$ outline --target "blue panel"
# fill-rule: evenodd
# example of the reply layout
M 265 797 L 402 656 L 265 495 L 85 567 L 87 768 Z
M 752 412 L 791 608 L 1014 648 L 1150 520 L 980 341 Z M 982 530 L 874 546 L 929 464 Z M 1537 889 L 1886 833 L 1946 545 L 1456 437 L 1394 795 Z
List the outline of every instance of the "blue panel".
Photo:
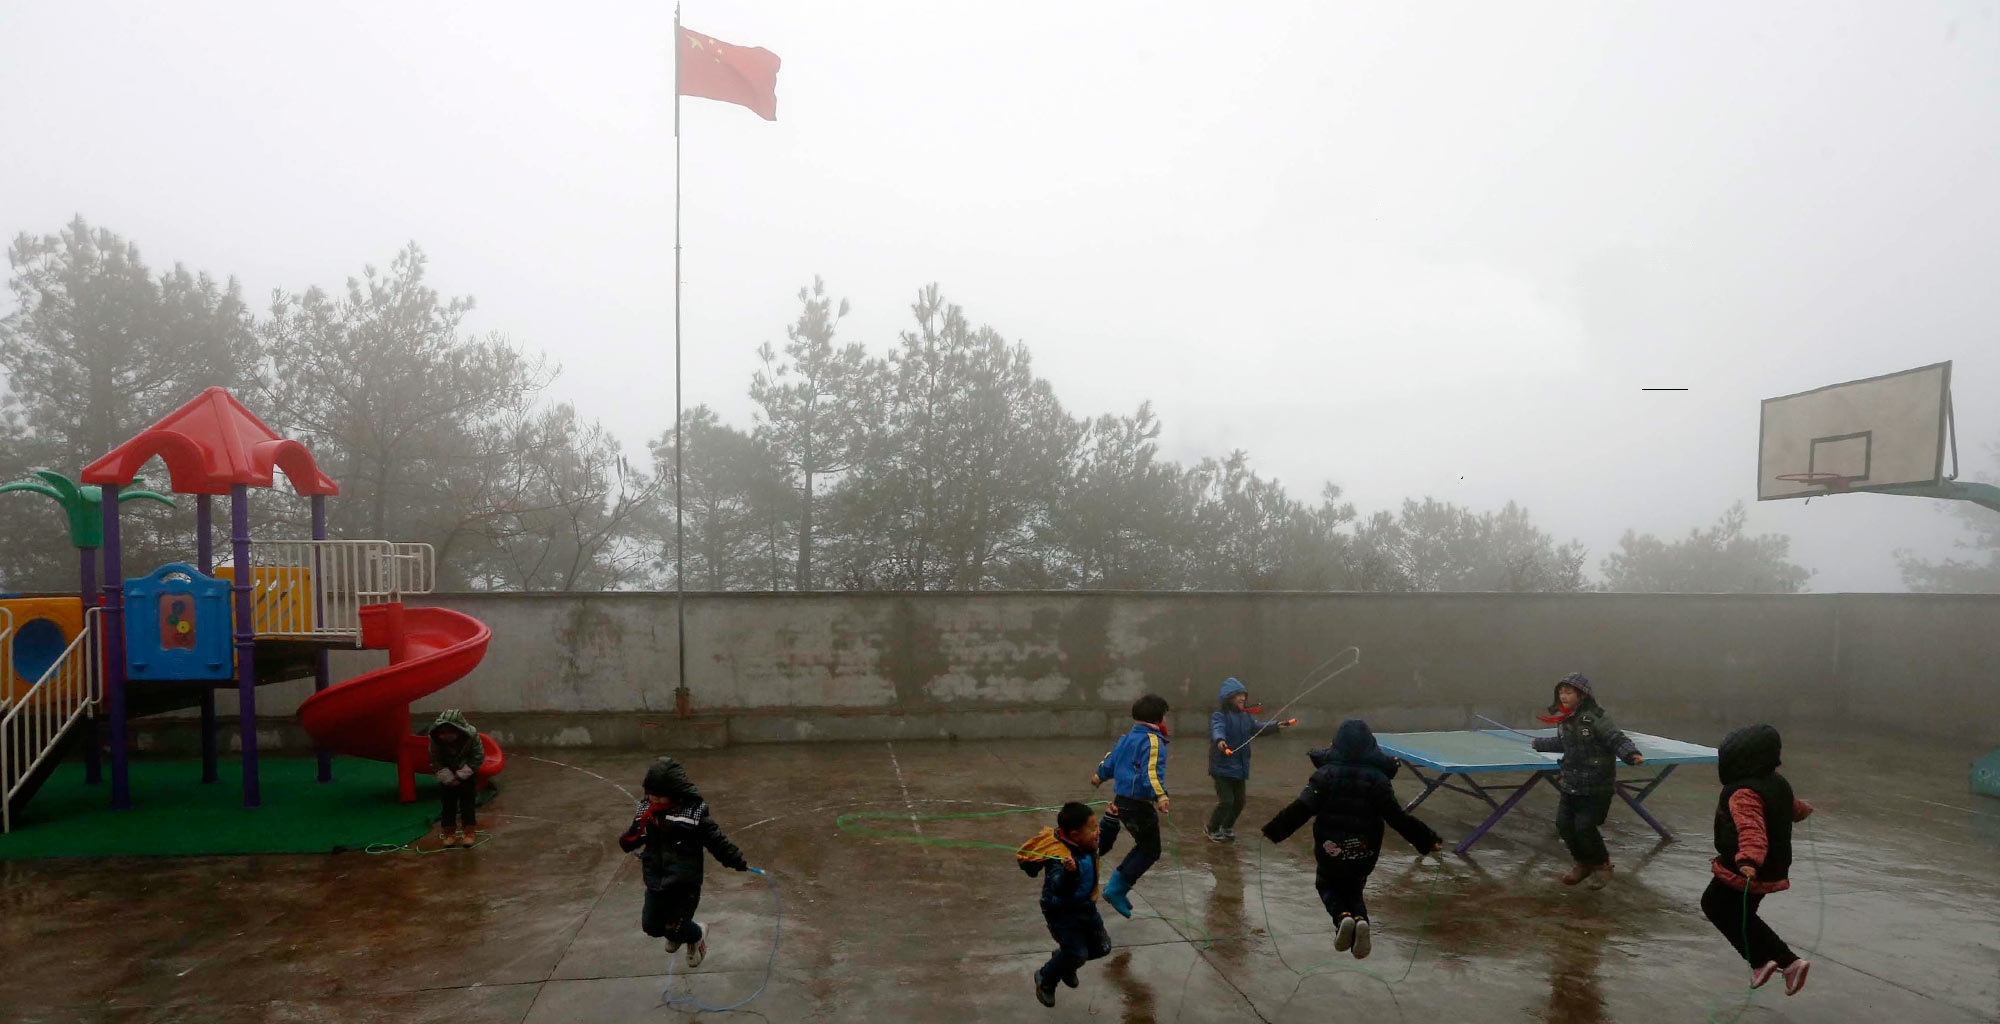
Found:
M 70 640 L 55 621 L 45 618 L 34 618 L 20 625 L 15 632 L 13 643 L 13 671 L 16 678 L 27 684 L 38 682 L 67 648 Z
M 228 680 L 234 677 L 232 618 L 230 612 L 230 583 L 204 575 L 186 563 L 171 563 L 142 578 L 124 581 L 124 614 L 129 680 Z

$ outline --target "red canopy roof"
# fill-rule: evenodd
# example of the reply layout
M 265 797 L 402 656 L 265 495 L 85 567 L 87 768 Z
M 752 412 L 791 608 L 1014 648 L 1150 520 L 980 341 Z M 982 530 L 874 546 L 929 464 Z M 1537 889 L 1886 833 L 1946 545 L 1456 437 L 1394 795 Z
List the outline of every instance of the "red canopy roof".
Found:
M 234 483 L 267 488 L 274 486 L 274 468 L 282 469 L 296 492 L 303 495 L 337 495 L 338 486 L 319 470 L 309 451 L 299 442 L 283 439 L 223 388 L 213 387 L 82 470 L 82 482 L 101 485 L 128 485 L 142 466 L 155 455 L 163 458 L 169 470 L 172 490 L 177 493 L 226 494 Z

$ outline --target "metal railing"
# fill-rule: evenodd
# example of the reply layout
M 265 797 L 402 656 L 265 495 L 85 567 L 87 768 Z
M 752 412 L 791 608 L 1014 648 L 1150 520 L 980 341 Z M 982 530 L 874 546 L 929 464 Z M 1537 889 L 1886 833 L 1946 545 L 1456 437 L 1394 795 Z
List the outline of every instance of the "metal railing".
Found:
M 367 540 L 271 540 L 250 542 L 253 631 L 261 636 L 360 640 L 360 607 L 399 599 L 404 595 L 430 593 L 435 583 L 435 553 L 431 545 Z
M 83 628 L 58 658 L 0 719 L 0 833 L 10 832 L 13 800 L 30 778 L 55 753 L 63 736 L 81 719 L 92 713 L 101 695 L 102 675 L 99 609 L 86 609 Z

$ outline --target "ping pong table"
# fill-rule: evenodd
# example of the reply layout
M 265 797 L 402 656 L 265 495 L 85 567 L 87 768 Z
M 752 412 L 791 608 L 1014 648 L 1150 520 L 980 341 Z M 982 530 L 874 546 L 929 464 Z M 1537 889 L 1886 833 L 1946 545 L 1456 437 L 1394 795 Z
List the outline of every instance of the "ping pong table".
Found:
M 1525 736 L 1553 736 L 1556 730 L 1546 729 L 1519 734 L 1497 730 L 1381 734 L 1376 737 L 1382 751 L 1404 762 L 1426 787 L 1406 808 L 1414 809 L 1441 787 L 1482 799 L 1492 810 L 1488 817 L 1453 849 L 1464 854 L 1544 779 L 1555 780 L 1561 755 L 1534 751 Z M 1674 834 L 1644 809 L 1644 800 L 1682 764 L 1715 764 L 1718 751 L 1700 745 L 1628 731 L 1624 734 L 1635 744 L 1647 762 L 1638 770 L 1659 769 L 1651 778 L 1617 779 L 1613 791 L 1662 837 L 1672 839 Z M 1514 785 L 1480 783 L 1477 775 L 1530 772 L 1528 781 Z

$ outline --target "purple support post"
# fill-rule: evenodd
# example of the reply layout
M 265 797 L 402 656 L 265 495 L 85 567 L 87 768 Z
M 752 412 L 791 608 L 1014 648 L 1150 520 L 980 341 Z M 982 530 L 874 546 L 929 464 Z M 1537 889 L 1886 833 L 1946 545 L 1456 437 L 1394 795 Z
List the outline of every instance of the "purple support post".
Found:
M 200 709 L 201 723 L 202 783 L 219 782 L 216 703 L 213 685 L 203 689 Z M 196 496 L 198 569 L 204 574 L 212 576 L 214 570 L 212 496 L 204 493 Z
M 317 494 L 310 497 L 312 540 L 319 541 L 326 540 L 326 496 Z M 315 548 L 312 582 L 314 596 L 315 625 L 319 623 L 324 614 L 323 600 L 321 594 L 322 567 L 320 552 Z M 314 684 L 316 692 L 324 691 L 330 683 L 329 652 L 323 648 L 316 650 Z M 325 784 L 332 781 L 332 754 L 324 749 L 317 752 L 318 764 L 318 781 Z
M 100 623 L 102 627 L 101 676 L 106 698 L 111 737 L 111 805 L 114 810 L 128 810 L 132 805 L 129 784 L 125 685 L 126 651 L 123 618 L 122 557 L 119 515 L 119 485 L 109 484 L 102 487 L 103 547 L 103 601 Z
M 102 779 L 101 740 L 98 725 L 99 710 L 95 709 L 80 722 L 80 738 L 84 746 L 85 783 L 91 785 L 101 784 Z M 98 590 L 97 571 L 98 549 L 82 547 L 78 549 L 80 574 L 80 602 L 85 611 L 96 606 Z
M 234 600 L 235 640 L 238 674 L 239 722 L 244 808 L 255 808 L 261 805 L 256 739 L 255 668 L 255 639 L 251 597 L 253 584 L 249 542 L 248 486 L 239 483 L 231 485 L 231 541 L 234 570 L 234 580 L 231 588 Z

